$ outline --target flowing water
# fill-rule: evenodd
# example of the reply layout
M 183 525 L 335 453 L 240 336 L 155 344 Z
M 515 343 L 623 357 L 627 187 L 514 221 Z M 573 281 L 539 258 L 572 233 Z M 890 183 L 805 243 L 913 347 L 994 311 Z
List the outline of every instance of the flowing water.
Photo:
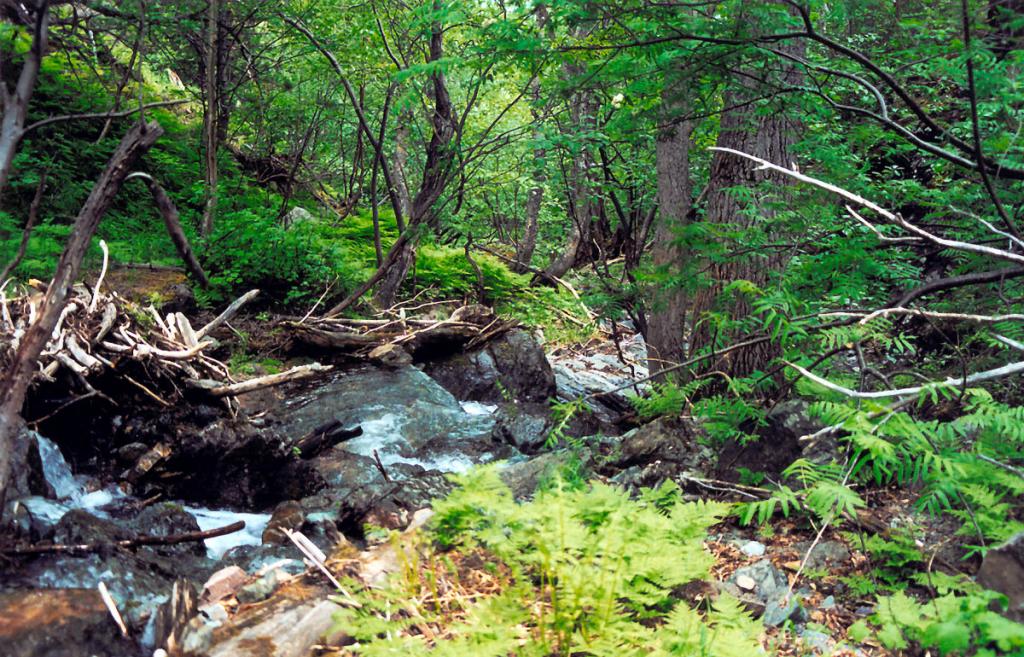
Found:
M 91 481 L 86 477 L 74 474 L 59 448 L 53 441 L 35 433 L 44 476 L 56 494 L 56 501 L 39 497 L 27 498 L 21 501 L 36 518 L 50 524 L 56 524 L 64 514 L 74 509 L 83 509 L 98 517 L 109 517 L 108 511 L 111 507 L 127 505 L 135 500 L 113 485 L 102 489 L 90 490 Z M 240 520 L 246 523 L 245 530 L 205 540 L 209 558 L 218 559 L 231 548 L 242 545 L 260 545 L 263 530 L 270 518 L 269 514 L 248 513 L 183 506 L 184 510 L 194 517 L 203 531 L 225 526 Z

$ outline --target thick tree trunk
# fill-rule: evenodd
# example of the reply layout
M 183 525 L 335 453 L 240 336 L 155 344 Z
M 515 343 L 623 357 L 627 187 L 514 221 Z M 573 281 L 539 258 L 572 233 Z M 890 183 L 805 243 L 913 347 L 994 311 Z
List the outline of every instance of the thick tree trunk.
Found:
M 74 223 L 67 246 L 61 256 L 53 279 L 42 302 L 38 317 L 25 334 L 11 362 L 0 380 L 0 510 L 2 510 L 10 473 L 10 457 L 13 440 L 23 424 L 20 414 L 28 388 L 35 372 L 37 359 L 49 340 L 66 302 L 68 292 L 79 273 L 82 261 L 98 225 L 112 203 L 137 159 L 150 148 L 164 132 L 158 123 L 154 122 L 147 125 L 135 124 L 124 137 L 97 181 Z
M 712 283 L 694 295 L 690 310 L 691 323 L 690 354 L 730 343 L 735 336 L 716 331 L 705 315 L 712 310 L 722 311 L 734 320 L 749 316 L 750 306 L 745 298 L 720 299 L 720 293 L 725 286 L 736 280 L 748 280 L 761 287 L 784 263 L 783 255 L 768 252 L 707 264 L 703 272 Z M 725 95 L 724 104 L 728 109 L 722 114 L 717 142 L 718 146 L 742 151 L 776 163 L 791 164 L 791 148 L 798 127 L 780 111 L 766 112 L 749 102 L 758 92 L 747 83 L 737 83 Z M 758 203 L 755 213 L 733 192 L 732 188 L 752 189 L 770 179 L 773 191 L 785 188 L 789 183 L 785 176 L 757 171 L 740 158 L 716 151 L 712 159 L 704 221 L 731 226 L 733 230 L 755 229 L 762 232 L 776 214 L 766 199 Z M 746 349 L 733 351 L 722 358 L 705 360 L 705 369 L 721 371 L 733 377 L 742 377 L 762 368 L 778 354 L 778 345 L 768 342 Z M 797 69 L 789 67 L 782 75 L 789 84 L 798 84 L 801 76 Z M 790 45 L 794 55 L 802 55 L 802 45 Z
M 663 109 L 661 120 L 665 127 L 659 132 L 656 142 L 657 197 L 660 214 L 657 221 L 651 255 L 654 267 L 667 274 L 676 274 L 688 258 L 686 250 L 678 244 L 679 231 L 689 220 L 692 208 L 692 187 L 689 166 L 689 154 L 693 127 L 691 121 L 682 118 L 688 107 L 677 91 L 666 89 L 662 99 Z M 660 286 L 654 296 L 647 318 L 648 365 L 651 375 L 686 359 L 687 352 L 684 332 L 689 301 L 687 291 L 671 284 Z
M 24 125 L 28 110 L 29 102 L 34 92 L 42 60 L 45 55 L 48 44 L 48 29 L 50 17 L 49 0 L 44 0 L 39 3 L 35 18 L 32 46 L 26 55 L 17 81 L 12 92 L 0 77 L 0 91 L 3 101 L 3 115 L 0 119 L 0 197 L 6 188 L 14 158 L 23 135 Z

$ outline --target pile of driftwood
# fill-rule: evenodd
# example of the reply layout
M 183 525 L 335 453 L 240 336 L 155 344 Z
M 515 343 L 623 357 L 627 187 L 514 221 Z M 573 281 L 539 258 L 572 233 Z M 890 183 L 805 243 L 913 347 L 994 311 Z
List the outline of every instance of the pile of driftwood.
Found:
M 357 356 L 365 356 L 389 364 L 399 364 L 411 357 L 425 357 L 433 351 L 452 353 L 456 349 L 468 351 L 493 339 L 518 326 L 517 321 L 498 318 L 491 309 L 477 304 L 457 308 L 446 319 L 413 318 L 400 311 L 394 318 L 365 319 L 322 318 L 283 322 L 293 340 L 317 349 L 342 351 Z
M 247 303 L 259 294 L 255 289 L 238 299 L 213 320 L 196 329 L 182 313 L 161 314 L 153 305 L 142 307 L 123 298 L 116 293 L 102 290 L 102 274 L 92 290 L 81 284 L 75 285 L 37 362 L 34 380 L 49 382 L 63 372 L 78 381 L 90 396 L 104 395 L 92 385 L 98 378 L 113 375 L 162 405 L 168 406 L 188 392 L 222 398 L 305 377 L 330 368 L 316 364 L 302 366 L 277 374 L 239 382 L 234 380 L 226 365 L 208 353 L 218 343 L 210 335 L 227 322 Z M 0 366 L 5 367 L 15 355 L 23 339 L 37 318 L 45 293 L 45 284 L 37 282 L 11 297 L 0 287 Z M 160 391 L 154 381 L 168 382 Z

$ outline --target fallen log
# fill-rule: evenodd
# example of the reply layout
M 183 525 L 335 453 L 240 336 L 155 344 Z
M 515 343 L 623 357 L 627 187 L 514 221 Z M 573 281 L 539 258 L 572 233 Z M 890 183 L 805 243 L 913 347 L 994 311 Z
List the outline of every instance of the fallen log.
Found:
M 239 521 L 226 526 L 209 530 L 164 536 L 139 536 L 129 539 L 105 543 L 36 545 L 30 546 L 0 548 L 0 554 L 15 556 L 56 553 L 69 553 L 96 552 L 112 548 L 130 548 L 148 545 L 171 545 L 208 539 L 241 531 L 246 525 L 244 521 Z

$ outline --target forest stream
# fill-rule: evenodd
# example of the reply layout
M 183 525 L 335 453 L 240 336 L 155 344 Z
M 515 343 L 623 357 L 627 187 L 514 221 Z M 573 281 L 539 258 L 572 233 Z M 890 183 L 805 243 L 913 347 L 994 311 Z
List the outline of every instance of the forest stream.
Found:
M 81 553 L 18 557 L 19 566 L 0 573 L 2 615 L 22 618 L 32 626 L 10 629 L 17 638 L 5 648 L 12 655 L 59 655 L 81 641 L 106 654 L 147 655 L 168 639 L 157 609 L 167 605 L 175 582 L 184 578 L 202 592 L 227 568 L 239 568 L 263 587 L 254 594 L 239 595 L 239 601 L 257 602 L 273 594 L 274 586 L 266 586 L 267 573 L 282 573 L 283 579 L 305 573 L 316 581 L 298 549 L 282 535 L 282 529 L 300 530 L 327 554 L 342 544 L 372 545 L 380 538 L 364 535 L 365 525 L 401 531 L 437 497 L 452 489 L 446 475 L 465 472 L 477 465 L 499 460 L 522 495 L 530 491 L 549 466 L 550 453 L 531 463 L 545 441 L 552 422 L 537 394 L 553 390 L 564 399 L 618 389 L 644 369 L 643 340 L 633 334 L 624 344 L 625 363 L 601 349 L 580 355 L 568 349 L 547 358 L 530 335 L 519 331 L 508 338 L 524 351 L 515 366 L 517 379 L 508 379 L 500 394 L 494 389 L 494 362 L 482 351 L 416 367 L 359 366 L 245 401 L 242 420 L 254 432 L 232 448 L 239 453 L 227 473 L 213 474 L 199 459 L 191 461 L 201 472 L 187 472 L 190 459 L 156 469 L 150 485 L 128 485 L 130 468 L 113 480 L 108 475 L 145 450 L 145 445 L 122 446 L 90 458 L 91 474 L 74 472 L 56 439 L 28 431 L 22 435 L 32 456 L 25 462 L 38 468 L 34 494 L 11 501 L 19 533 L 37 542 L 95 546 Z M 106 585 L 127 625 L 128 638 L 110 633 L 106 610 L 92 616 L 41 617 L 26 606 L 53 610 L 102 583 Z M 309 460 L 275 458 L 280 436 L 300 436 L 325 425 L 346 427 L 345 441 Z M 224 527 L 241 520 L 243 529 L 197 542 L 147 546 L 129 552 L 112 548 L 115 541 L 138 535 L 172 536 Z M 576 434 L 597 428 L 613 435 L 626 401 L 618 392 L 589 410 L 589 426 L 576 427 Z M 211 629 L 227 619 L 217 617 L 184 637 L 186 648 L 198 654 L 223 654 L 216 645 L 237 638 L 228 632 L 212 639 Z M 239 480 L 259 463 L 259 481 L 247 481 L 242 489 L 256 492 L 249 505 L 238 498 Z M 160 473 L 189 482 L 164 488 L 159 482 Z M 58 440 L 74 450 L 75 431 L 70 430 Z M 213 436 L 239 440 L 239 429 Z M 91 425 L 80 417 L 71 426 Z

